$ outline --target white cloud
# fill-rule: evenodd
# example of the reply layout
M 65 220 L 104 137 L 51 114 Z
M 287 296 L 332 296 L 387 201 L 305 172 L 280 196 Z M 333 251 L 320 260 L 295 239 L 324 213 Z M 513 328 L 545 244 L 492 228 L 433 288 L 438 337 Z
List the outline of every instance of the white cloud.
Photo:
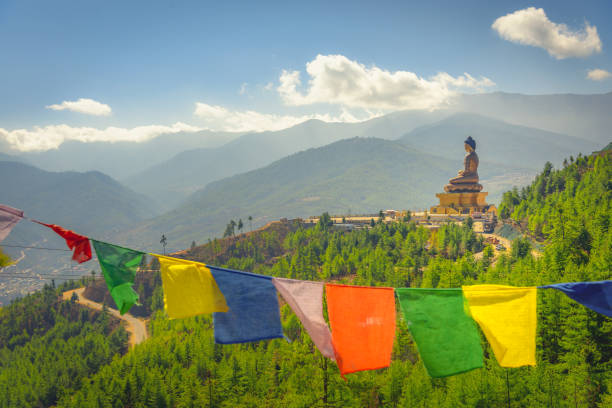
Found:
M 581 30 L 573 31 L 564 24 L 558 24 L 550 21 L 542 8 L 529 7 L 498 18 L 492 25 L 493 29 L 497 31 L 502 38 L 512 42 L 539 47 L 546 49 L 550 55 L 558 59 L 562 59 L 570 57 L 586 57 L 594 53 L 601 52 L 602 44 L 597 32 L 597 28 L 585 22 L 585 27 Z
M 110 106 L 91 99 L 85 98 L 81 98 L 76 101 L 64 101 L 60 104 L 55 104 L 46 106 L 47 109 L 51 109 L 56 111 L 67 110 L 87 114 L 99 116 L 106 116 L 110 115 L 112 110 Z
M 266 91 L 272 91 L 274 88 L 274 84 L 273 82 L 269 82 L 262 88 Z
M 194 114 L 204 120 L 208 128 L 221 131 L 242 132 L 251 132 L 272 131 L 281 130 L 298 124 L 311 119 L 316 119 L 328 122 L 356 122 L 366 120 L 376 116 L 376 114 L 368 113 L 367 117 L 359 119 L 344 109 L 339 116 L 333 116 L 329 114 L 314 114 L 297 116 L 287 115 L 266 114 L 250 110 L 244 111 L 232 111 L 224 107 L 197 102 Z
M 41 127 L 35 127 L 31 130 L 24 129 L 8 130 L 0 128 L 0 136 L 13 148 L 20 151 L 41 151 L 58 148 L 65 141 L 74 140 L 84 142 L 120 142 L 124 141 L 141 142 L 152 139 L 162 134 L 185 132 L 195 132 L 203 129 L 178 122 L 170 126 L 158 125 L 150 125 L 135 127 L 130 129 L 114 127 L 109 127 L 105 129 L 100 129 L 85 127 L 73 127 L 64 124 Z
M 587 75 L 587 79 L 588 79 L 596 81 L 602 81 L 608 78 L 612 77 L 612 73 L 602 69 L 593 69 L 588 71 Z
M 484 88 L 494 86 L 494 82 L 484 77 L 477 79 L 466 73 L 457 77 L 442 72 L 428 79 L 420 77 L 413 72 L 405 71 L 390 72 L 374 66 L 369 67 L 340 55 L 319 55 L 312 61 L 307 63 L 306 70 L 310 77 L 305 93 L 300 92 L 301 80 L 299 71 L 284 71 L 279 79 L 280 83 L 277 90 L 286 104 L 297 106 L 318 103 L 328 103 L 357 108 L 381 110 L 435 109 L 448 102 L 459 90 L 468 91 L 480 91 Z

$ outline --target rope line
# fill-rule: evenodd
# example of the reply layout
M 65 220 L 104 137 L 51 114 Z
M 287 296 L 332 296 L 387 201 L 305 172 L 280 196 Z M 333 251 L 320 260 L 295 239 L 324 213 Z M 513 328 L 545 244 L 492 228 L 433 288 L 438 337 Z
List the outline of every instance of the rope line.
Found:
M 73 251 L 69 249 L 55 248 L 40 247 L 30 246 L 14 245 L 0 244 L 0 246 L 5 247 L 17 248 L 30 249 L 36 249 L 54 251 L 62 251 L 71 252 Z
M 86 276 L 68 275 L 53 275 L 49 276 L 4 276 L 4 277 L 12 279 L 41 279 L 45 280 L 50 279 L 73 279 L 77 278 L 79 279 Z M 3 274 L 0 274 L 0 280 L 3 276 Z

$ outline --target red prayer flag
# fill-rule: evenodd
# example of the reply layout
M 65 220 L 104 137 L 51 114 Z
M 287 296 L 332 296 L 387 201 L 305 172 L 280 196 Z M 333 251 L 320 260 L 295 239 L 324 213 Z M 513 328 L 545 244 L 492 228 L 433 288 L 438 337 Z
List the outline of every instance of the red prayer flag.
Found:
M 65 229 L 63 227 L 53 224 L 47 224 L 34 220 L 35 222 L 53 229 L 56 233 L 64 238 L 68 246 L 73 252 L 72 259 L 80 263 L 86 262 L 92 258 L 92 253 L 90 243 L 88 237 L 77 234 L 73 231 Z
M 327 303 L 329 320 L 332 330 L 332 340 L 338 366 L 342 375 L 358 371 L 378 369 L 389 366 L 395 335 L 396 314 L 394 288 L 372 287 L 362 287 L 331 284 L 326 284 Z

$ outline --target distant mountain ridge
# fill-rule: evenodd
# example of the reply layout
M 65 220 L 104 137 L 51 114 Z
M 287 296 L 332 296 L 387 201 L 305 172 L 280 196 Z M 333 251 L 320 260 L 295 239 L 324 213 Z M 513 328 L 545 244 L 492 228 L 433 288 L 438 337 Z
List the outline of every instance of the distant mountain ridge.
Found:
M 114 228 L 118 225 L 134 223 L 154 215 L 156 211 L 145 197 L 132 191 L 105 174 L 95 171 L 85 173 L 71 172 L 48 172 L 23 163 L 0 161 L 0 202 L 23 209 L 32 216 L 50 220 L 70 228 L 77 228 L 83 233 L 101 232 Z
M 419 150 L 433 152 L 437 155 L 460 160 L 463 156 L 462 141 L 471 134 L 484 150 L 478 150 L 484 160 L 504 164 L 516 168 L 539 170 L 539 163 L 543 160 L 559 162 L 577 151 L 588 151 L 598 145 L 590 141 L 552 132 L 520 126 L 475 114 L 442 112 L 428 114 L 409 112 L 400 112 L 367 122 L 355 124 L 326 123 L 312 120 L 283 131 L 245 135 L 223 146 L 212 149 L 200 149 L 183 152 L 163 163 L 156 165 L 134 177 L 127 179 L 125 183 L 135 190 L 156 198 L 165 204 L 164 208 L 169 209 L 177 205 L 191 193 L 213 181 L 259 168 L 295 152 L 351 137 L 375 137 L 392 140 L 397 138 Z M 404 130 L 414 127 L 410 132 Z
M 0 161 L 4 161 L 21 162 L 25 162 L 25 160 L 23 158 L 16 156 L 3 153 L 0 152 Z
M 176 154 L 189 149 L 220 146 L 240 136 L 240 133 L 216 132 L 205 130 L 198 132 L 184 132 L 173 134 L 164 134 L 144 142 L 91 142 L 87 143 L 72 140 L 63 143 L 59 148 L 41 152 L 9 152 L 47 171 L 100 171 L 116 179 L 121 179 L 137 173 L 154 164 L 168 159 Z
M 451 109 L 464 112 L 475 113 L 515 124 L 569 135 L 589 140 L 599 145 L 603 145 L 609 142 L 610 134 L 612 127 L 612 92 L 600 94 L 588 94 L 584 95 L 576 94 L 531 95 L 502 92 L 458 95 L 453 101 Z
M 282 156 L 311 147 L 316 147 L 349 137 L 376 137 L 393 140 L 415 128 L 441 120 L 454 113 L 473 113 L 504 121 L 508 123 L 574 136 L 602 145 L 609 142 L 609 131 L 612 127 L 612 93 L 583 95 L 569 94 L 545 95 L 530 95 L 495 92 L 478 94 L 460 94 L 450 100 L 448 105 L 435 111 L 399 111 L 359 123 L 349 123 L 329 124 L 327 140 L 323 137 L 319 144 L 303 145 L 290 152 L 284 151 Z M 199 132 L 189 133 L 164 134 L 146 142 L 115 142 L 84 143 L 73 141 L 64 143 L 57 150 L 35 153 L 22 153 L 12 150 L 7 141 L 0 138 L 0 152 L 16 155 L 37 166 L 49 171 L 80 171 L 99 170 L 121 181 L 130 179 L 148 168 L 161 163 L 184 151 L 202 148 L 216 148 L 244 134 L 204 130 Z M 335 132 L 343 133 L 342 137 L 334 137 Z M 293 132 L 288 128 L 277 133 Z
M 177 205 L 190 194 L 213 181 L 259 168 L 291 154 L 304 150 L 323 146 L 336 141 L 357 136 L 362 137 L 377 137 L 385 139 L 396 139 L 408 130 L 420 125 L 432 122 L 446 116 L 447 112 L 398 112 L 387 116 L 360 123 L 328 123 L 317 120 L 310 120 L 281 131 L 254 133 L 248 133 L 220 147 L 189 150 L 185 151 L 134 176 L 124 180 L 125 184 L 135 190 L 153 197 L 170 209 Z
M 435 203 L 435 195 L 462 165 L 460 161 L 447 159 L 417 150 L 398 142 L 372 138 L 351 138 L 291 155 L 262 168 L 213 182 L 190 196 L 180 207 L 146 222 L 134 229 L 127 230 L 117 235 L 121 243 L 127 245 L 138 245 L 149 249 L 157 247 L 157 236 L 166 235 L 171 250 L 185 249 L 192 240 L 199 242 L 222 234 L 225 224 L 231 219 L 253 217 L 257 226 L 281 218 L 305 217 L 327 211 L 331 213 L 352 213 L 374 212 L 387 208 L 406 209 L 427 208 Z M 496 177 L 519 169 L 489 164 L 484 162 L 482 177 Z
M 516 125 L 481 115 L 468 113 L 459 113 L 450 116 L 440 121 L 417 128 L 401 137 L 399 141 L 426 151 L 434 152 L 438 155 L 450 158 L 461 158 L 465 153 L 462 148 L 463 142 L 468 135 L 473 137 L 476 141 L 476 150 L 480 158 L 491 162 L 524 168 L 540 170 L 541 161 L 549 161 L 558 165 L 566 158 L 579 152 L 588 154 L 600 145 L 592 141 L 543 130 Z
M 122 228 L 128 228 L 147 218 L 152 217 L 156 212 L 147 198 L 127 188 L 108 176 L 99 172 L 49 172 L 18 162 L 0 161 L 0 203 L 24 210 L 26 216 L 47 223 L 57 224 L 81 234 L 98 239 L 112 235 L 112 231 Z M 48 228 L 26 220 L 19 222 L 8 237 L 0 244 L 17 264 L 3 269 L 9 276 L 0 276 L 0 301 L 5 301 L 13 297 L 23 295 L 30 290 L 39 289 L 44 282 L 38 279 L 24 279 L 10 276 L 10 274 L 23 273 L 30 276 L 42 273 L 50 274 L 77 275 L 88 273 L 91 264 L 76 265 L 70 261 L 70 252 L 61 252 L 67 248 L 65 241 Z M 43 250 L 23 248 L 29 246 L 53 249 Z

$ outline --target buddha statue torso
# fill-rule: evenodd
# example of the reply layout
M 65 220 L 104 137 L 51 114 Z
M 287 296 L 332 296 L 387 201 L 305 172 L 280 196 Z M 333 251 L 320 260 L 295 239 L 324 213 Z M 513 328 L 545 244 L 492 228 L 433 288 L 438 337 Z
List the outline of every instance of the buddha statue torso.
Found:
M 482 190 L 482 185 L 478 184 L 479 178 L 477 170 L 478 168 L 479 160 L 475 150 L 475 141 L 469 136 L 465 143 L 466 154 L 464 158 L 464 169 L 459 171 L 457 177 L 450 179 L 448 184 L 444 187 L 445 192 L 478 192 Z

